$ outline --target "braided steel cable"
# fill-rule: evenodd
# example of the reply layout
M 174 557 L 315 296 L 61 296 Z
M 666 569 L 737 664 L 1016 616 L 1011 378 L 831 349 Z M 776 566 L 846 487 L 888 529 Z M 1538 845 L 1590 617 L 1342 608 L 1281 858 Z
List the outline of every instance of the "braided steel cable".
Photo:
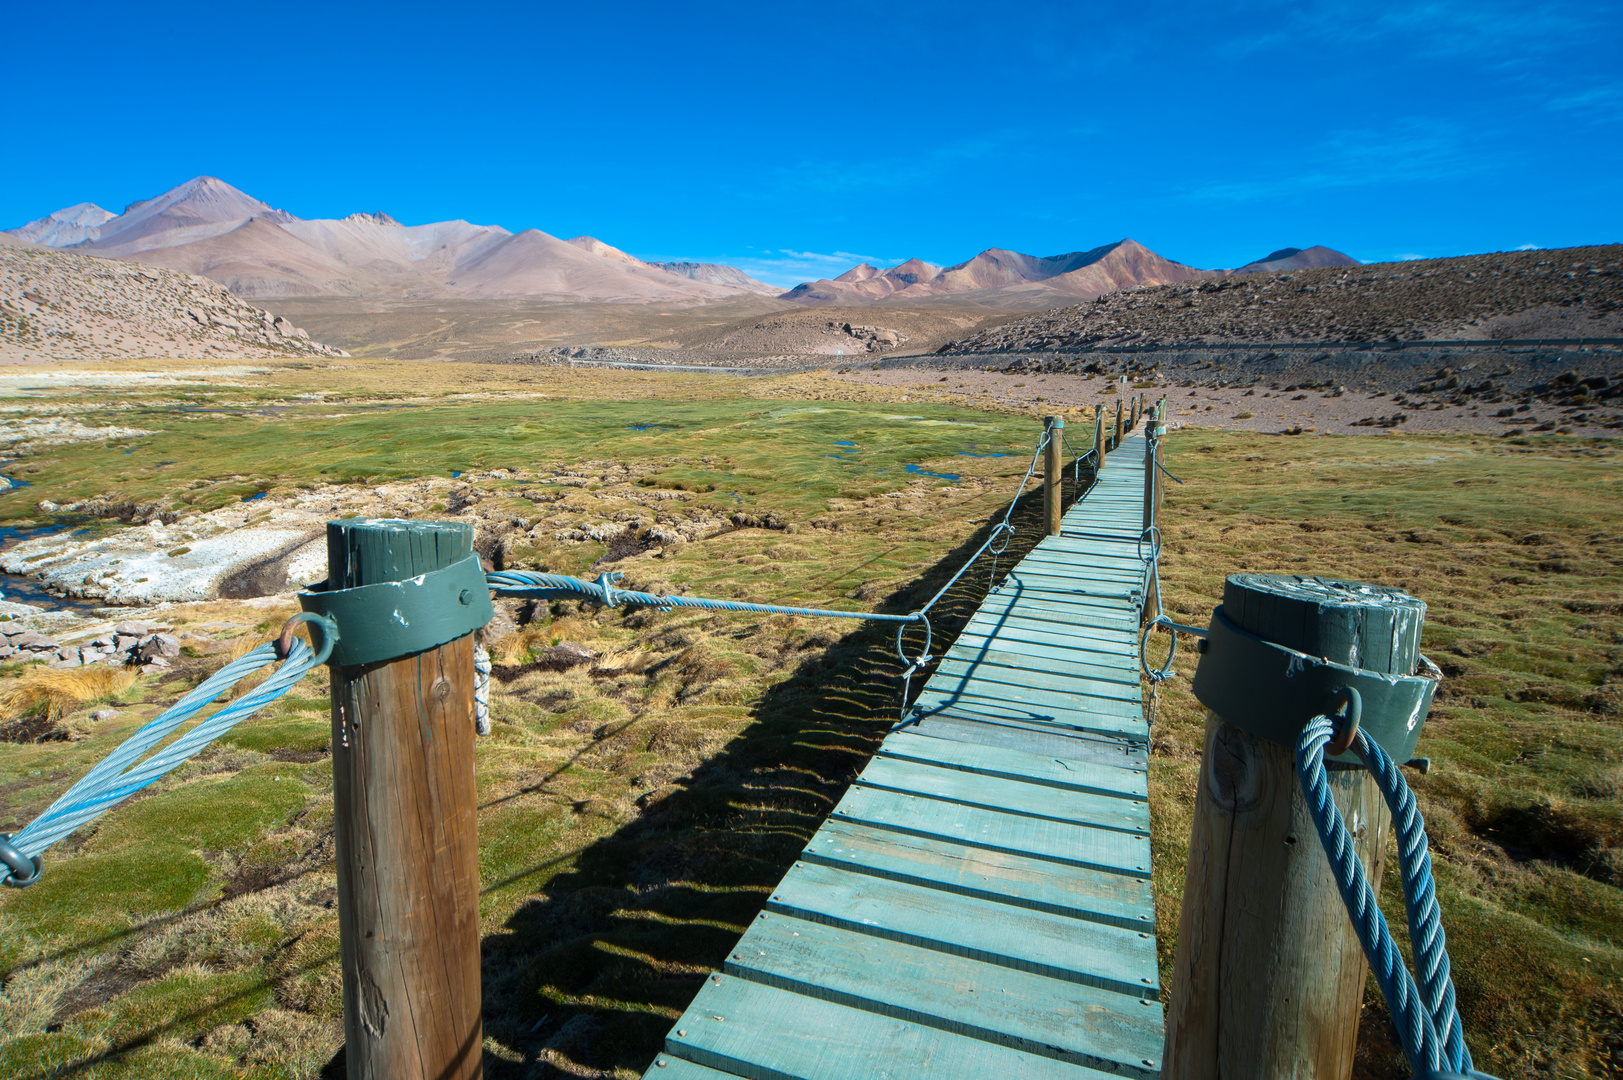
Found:
M 152 752 L 181 726 L 245 678 L 280 659 L 276 642 L 267 642 L 226 665 L 133 734 L 17 834 L 0 839 L 0 858 L 8 872 L 0 881 L 22 887 L 38 878 L 40 854 L 56 842 L 97 818 L 127 798 L 161 778 L 254 713 L 283 696 L 315 668 L 326 662 L 337 635 L 330 620 L 307 614 L 299 619 L 316 623 L 323 628 L 323 645 L 319 654 L 301 639 L 291 638 L 285 662 L 260 685 L 209 715 L 174 741 Z M 19 854 L 34 865 L 32 874 L 13 857 Z
M 1336 884 L 1361 945 L 1384 996 L 1411 1068 L 1417 1073 L 1444 1071 L 1443 1045 L 1432 1016 L 1391 935 L 1340 812 L 1333 801 L 1324 764 L 1324 750 L 1336 732 L 1334 719 L 1322 714 L 1307 723 L 1295 749 L 1296 768 L 1306 802 L 1331 867 Z M 1355 733 L 1354 742 L 1362 757 L 1369 740 L 1362 731 Z

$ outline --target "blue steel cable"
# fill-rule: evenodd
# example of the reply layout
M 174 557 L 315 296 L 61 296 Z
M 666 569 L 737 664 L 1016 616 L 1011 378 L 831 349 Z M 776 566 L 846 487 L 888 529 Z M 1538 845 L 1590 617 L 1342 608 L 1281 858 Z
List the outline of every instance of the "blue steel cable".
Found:
M 851 618 L 875 621 L 912 623 L 919 620 L 919 614 L 899 615 L 763 604 L 665 594 L 657 594 L 613 588 L 612 581 L 621 577 L 617 572 L 602 574 L 596 583 L 568 576 L 534 571 L 507 570 L 487 573 L 487 584 L 500 595 L 519 598 L 560 599 L 579 599 L 605 606 L 621 604 L 662 608 L 693 608 L 706 610 Z
M 1398 849 L 1407 920 L 1423 1001 L 1443 1042 L 1443 1064 L 1453 1071 L 1464 1073 L 1472 1070 L 1472 1059 L 1464 1042 L 1462 1022 L 1458 1012 L 1429 853 L 1429 842 L 1416 801 L 1393 759 L 1374 740 L 1355 739 L 1354 748 L 1375 779 L 1392 814 Z
M 1334 805 L 1324 764 L 1324 749 L 1334 735 L 1335 722 L 1322 714 L 1306 724 L 1295 750 L 1296 767 L 1305 798 L 1344 903 L 1365 954 L 1385 998 L 1411 1068 L 1417 1073 L 1434 1073 L 1457 1068 L 1456 1063 L 1445 1063 L 1437 1026 L 1395 944 L 1338 808 Z M 1362 731 L 1355 733 L 1354 744 L 1362 756 L 1369 741 Z
M 6 838 L 12 848 L 34 861 L 50 846 L 163 776 L 258 710 L 282 697 L 312 669 L 326 662 L 336 635 L 329 620 L 307 615 L 302 620 L 324 624 L 323 647 L 318 654 L 299 638 L 293 638 L 287 660 L 259 686 L 220 708 L 171 743 L 146 756 L 167 737 L 245 677 L 278 660 L 275 643 L 264 644 L 229 663 L 136 732 L 13 837 Z M 20 876 L 14 865 L 0 881 L 11 883 Z M 20 875 L 26 883 L 34 878 Z

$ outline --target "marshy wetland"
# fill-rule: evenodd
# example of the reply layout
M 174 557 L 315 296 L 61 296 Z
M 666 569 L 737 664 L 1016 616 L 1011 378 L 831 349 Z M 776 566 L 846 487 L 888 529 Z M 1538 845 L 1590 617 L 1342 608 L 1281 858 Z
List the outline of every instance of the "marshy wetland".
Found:
M 1002 516 L 1028 464 L 1045 404 L 957 400 L 815 373 L 759 379 L 493 365 L 321 361 L 11 386 L 0 403 L 11 428 L 64 419 L 114 435 L 71 441 L 15 439 L 6 473 L 32 485 L 0 496 L 0 526 L 84 529 L 78 545 L 142 533 L 143 558 L 185 561 L 197 546 L 274 528 L 298 535 L 351 513 L 471 519 L 493 564 L 580 574 L 620 570 L 629 586 L 791 604 L 906 612 L 944 580 Z M 1170 435 L 1162 581 L 1172 617 L 1202 624 L 1236 570 L 1323 574 L 1405 587 L 1430 605 L 1424 647 L 1447 674 L 1420 747 L 1432 771 L 1411 778 L 1427 818 L 1466 1029 L 1479 1067 L 1502 1076 L 1616 1076 L 1623 1067 L 1623 499 L 1615 440 L 1416 433 L 1286 436 L 1185 426 Z M 491 628 L 493 733 L 477 743 L 487 1073 L 494 1077 L 639 1075 L 705 975 L 717 967 L 897 715 L 900 672 L 889 629 L 837 619 L 504 604 Z M 310 680 L 171 775 L 49 853 L 40 884 L 0 896 L 0 1074 L 22 1077 L 311 1077 L 337 1074 L 342 1031 L 325 675 Z M 283 623 L 294 603 L 250 574 L 239 598 L 149 604 L 130 610 L 173 627 L 183 651 L 169 670 L 47 695 L 21 692 L 31 664 L 0 665 L 0 705 L 45 716 L 28 741 L 0 744 L 0 830 L 20 827 L 138 725 Z M 1196 656 L 1185 648 L 1154 716 L 1150 772 L 1162 985 L 1169 984 L 1204 714 L 1187 689 Z M 1360 1031 L 1360 1076 L 1407 1076 L 1372 982 Z M 980 600 L 994 568 L 983 563 L 952 590 L 936 632 L 950 635 Z M 1004 570 L 1036 539 L 1041 503 L 1027 492 Z M 1389 919 L 1404 923 L 1394 871 L 1381 898 Z M 59 636 L 101 625 L 89 614 L 51 628 Z M 96 367 L 101 376 L 154 370 L 130 362 Z M 103 590 L 100 569 L 73 587 Z

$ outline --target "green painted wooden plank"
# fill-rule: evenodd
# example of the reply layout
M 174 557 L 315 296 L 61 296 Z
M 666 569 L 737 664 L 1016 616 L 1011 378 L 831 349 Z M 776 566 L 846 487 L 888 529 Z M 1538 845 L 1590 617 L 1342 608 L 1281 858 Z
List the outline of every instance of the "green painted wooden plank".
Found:
M 1139 603 L 1123 596 L 1078 596 L 1061 601 L 1034 593 L 1023 593 L 1015 587 L 1014 590 L 998 590 L 984 598 L 974 619 L 983 619 L 1017 611 L 1029 620 L 1040 617 L 1056 624 L 1089 625 L 1115 630 L 1132 630 L 1139 626 Z
M 1141 632 L 1140 609 L 1134 605 L 1123 605 L 1115 612 L 1102 612 L 1096 608 L 1059 605 L 1052 611 L 1028 610 L 1020 601 L 1006 602 L 1002 594 L 992 594 L 965 625 L 990 636 L 1003 628 L 1031 630 L 1074 638 L 1080 648 L 1091 641 L 1110 645 L 1137 644 Z
M 1146 567 L 1141 560 L 1124 560 L 1118 565 L 1090 559 L 1085 562 L 1073 556 L 1046 553 L 1039 547 L 1020 562 L 1012 574 L 1041 576 L 1081 583 L 1094 582 L 1128 582 L 1136 584 L 1143 576 Z
M 1068 599 L 1074 597 L 1086 602 L 1115 601 L 1127 602 L 1129 597 L 1140 589 L 1143 575 L 1133 575 L 1117 580 L 1090 577 L 1081 579 L 1048 575 L 1033 571 L 1017 571 L 1010 573 L 1000 586 L 1000 592 L 1020 591 L 1057 594 Z
M 980 775 L 956 769 L 891 758 L 875 757 L 859 777 L 856 783 L 905 795 L 917 795 L 995 811 L 1066 822 L 1083 823 L 1144 836 L 1149 834 L 1148 803 L 1134 800 L 1124 794 L 1104 795 L 1064 790 L 1005 778 Z
M 977 746 L 1004 748 L 1032 754 L 1053 756 L 1139 770 L 1147 769 L 1147 741 L 1129 742 L 1116 738 L 1073 731 L 1047 724 L 1033 725 L 979 718 L 962 718 L 939 714 L 925 718 L 909 717 L 892 730 L 904 730 L 945 741 L 954 740 Z
M 1017 579 L 1001 583 L 985 597 L 982 603 L 989 604 L 1008 599 L 1022 599 L 1033 606 L 1035 611 L 1080 612 L 1086 611 L 1092 618 L 1101 616 L 1107 619 L 1134 619 L 1140 603 L 1133 595 L 1134 591 L 1124 585 L 1097 588 L 1093 590 L 1073 590 L 1062 592 L 1055 590 L 1042 590 L 1025 586 Z M 1100 616 L 1095 616 L 1091 609 L 1096 609 Z
M 1098 545 L 1091 549 L 1067 550 L 1054 543 L 1055 537 L 1049 537 L 1041 541 L 1022 561 L 1022 565 L 1035 561 L 1034 565 L 1055 567 L 1067 573 L 1081 573 L 1102 570 L 1115 573 L 1143 573 L 1143 562 L 1134 545 L 1116 542 Z
M 1136 546 L 1136 541 L 1142 533 L 1136 522 L 1131 528 L 1118 531 L 1101 530 L 1084 524 L 1079 520 L 1068 525 L 1062 522 L 1062 532 L 1060 538 L 1095 545 L 1101 543 L 1123 543 Z
M 1049 604 L 1029 597 L 994 595 L 986 599 L 977 613 L 971 617 L 965 628 L 989 636 L 995 636 L 1002 627 L 1037 630 L 1042 632 L 1075 635 L 1079 641 L 1128 642 L 1136 644 L 1142 632 L 1140 609 L 1132 605 L 1122 605 L 1114 611 L 1077 605 Z
M 1141 561 L 1134 559 L 1136 565 L 1117 568 L 1090 565 L 1083 557 L 1071 557 L 1077 560 L 1067 565 L 1050 562 L 1046 557 L 1030 563 L 1025 561 L 1010 571 L 1010 579 L 1016 579 L 1021 576 L 1045 578 L 1082 587 L 1092 586 L 1095 592 L 1122 591 L 1138 586 L 1144 576 L 1144 567 Z
M 1110 664 L 1131 670 L 1137 666 L 1137 641 L 1123 633 L 1115 642 L 1074 636 L 1063 632 L 1037 631 L 1007 624 L 996 628 L 995 635 L 978 626 L 971 633 L 968 627 L 954 639 L 953 648 L 971 652 L 983 649 L 1031 657 L 1035 659 L 1092 664 Z
M 902 945 L 874 942 L 848 930 L 794 918 L 768 917 L 753 925 L 725 967 L 727 973 L 788 990 L 876 1011 L 1089 1068 L 1154 1070 L 1165 1035 L 1158 1003 Z
M 965 694 L 985 697 L 1004 702 L 1056 710 L 1093 711 L 1103 709 L 1115 715 L 1132 715 L 1132 708 L 1142 701 L 1141 688 L 1136 682 L 1132 684 L 1082 680 L 1086 685 L 1072 692 L 1034 684 L 1047 681 L 1042 672 L 1032 671 L 1025 682 L 991 665 L 976 665 L 954 660 L 943 660 L 927 685 L 928 690 L 941 694 Z M 1114 707 L 1100 704 L 1114 702 Z
M 988 598 L 1011 595 L 1030 595 L 1042 602 L 1053 604 L 1081 605 L 1089 607 L 1118 607 L 1126 610 L 1139 606 L 1133 595 L 1141 584 L 1136 580 L 1130 584 L 1102 582 L 1097 584 L 1077 583 L 1067 581 L 1046 583 L 1039 580 L 1023 580 L 1017 573 L 1012 575 L 988 593 Z
M 880 952 L 884 944 L 897 943 L 1092 987 L 1133 998 L 1159 998 L 1155 944 L 1150 934 L 1082 920 L 804 861 L 793 867 L 771 894 L 766 906 L 768 915 L 788 915 L 876 938 L 871 951 Z
M 942 658 L 940 670 L 961 668 L 996 683 L 1012 682 L 1016 685 L 1027 682 L 1040 688 L 1075 694 L 1091 694 L 1098 683 L 1122 686 L 1138 686 L 1138 666 L 1127 657 L 1114 664 L 1088 663 L 1077 658 L 1077 653 L 1063 656 L 1050 652 L 1037 657 L 955 644 Z
M 944 714 L 971 719 L 981 717 L 996 720 L 1007 720 L 1034 725 L 1043 724 L 1129 739 L 1146 738 L 1146 726 L 1141 709 L 1124 703 L 1099 700 L 1098 705 L 1114 708 L 1064 709 L 1049 709 L 1011 705 L 1002 700 L 967 691 L 941 692 L 927 688 L 915 700 L 911 709 L 920 716 Z
M 822 826 L 802 854 L 801 859 L 863 873 L 1142 932 L 1153 932 L 1153 893 L 1149 880 L 1037 860 L 1006 852 L 994 851 L 877 829 L 853 822 L 830 820 Z
M 971 618 L 961 633 L 972 632 L 979 636 L 996 637 L 1006 633 L 1014 639 L 1080 649 L 1119 653 L 1122 648 L 1137 649 L 1142 629 L 1134 618 L 1123 619 L 1119 625 L 1103 626 L 1088 622 L 1065 623 L 1022 613 L 1016 609 L 1004 614 L 981 611 Z
M 1141 800 L 1147 799 L 1147 779 L 1140 770 L 1101 765 L 1090 761 L 1016 751 L 992 746 L 975 747 L 901 730 L 888 735 L 878 751 L 881 756 L 1088 793 Z
M 1074 570 L 1080 568 L 1099 568 L 1121 572 L 1142 572 L 1143 560 L 1138 548 L 1136 535 L 1131 541 L 1124 539 L 1105 541 L 1090 545 L 1076 543 L 1061 536 L 1048 536 L 1039 541 L 1022 562 L 1036 558 L 1041 563 L 1060 564 Z
M 752 1080 L 894 1080 L 901 1077 L 944 1075 L 1005 1080 L 1106 1080 L 1107 1074 L 1077 1073 L 1077 1065 L 874 1012 L 845 1006 L 723 974 L 712 975 L 666 1039 L 666 1053 Z
M 644 1075 L 649 1080 L 740 1080 L 738 1073 L 724 1072 L 691 1062 L 662 1051 Z
M 1136 877 L 1148 875 L 1150 862 L 1148 838 L 1085 825 L 1012 815 L 948 802 L 852 786 L 831 815 L 837 820 L 850 821 L 912 834 Z

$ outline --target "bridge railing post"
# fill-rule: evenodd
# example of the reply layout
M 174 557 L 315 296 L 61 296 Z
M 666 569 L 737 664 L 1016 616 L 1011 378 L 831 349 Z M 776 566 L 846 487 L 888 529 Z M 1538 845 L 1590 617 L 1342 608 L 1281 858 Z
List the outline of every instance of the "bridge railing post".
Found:
M 1062 482 L 1063 478 L 1063 443 L 1064 417 L 1050 414 L 1044 420 L 1044 436 L 1046 441 L 1044 463 L 1044 516 L 1046 535 L 1060 535 L 1063 512 Z
M 1116 403 L 1114 422 L 1114 433 L 1112 443 L 1112 449 L 1119 447 L 1124 437 L 1124 427 L 1123 402 L 1119 396 Z
M 333 654 L 331 700 L 337 870 L 347 1075 L 354 1080 L 472 1080 L 482 1075 L 482 1038 L 478 850 L 474 757 L 472 613 L 473 626 L 490 617 L 483 572 L 472 559 L 472 526 L 462 523 L 355 519 L 328 523 L 329 578 L 325 587 L 303 595 L 306 608 L 332 603 L 336 592 L 390 584 L 401 595 L 414 586 L 432 593 L 420 611 L 391 606 L 396 619 L 421 631 L 405 656 L 383 649 L 381 659 Z M 338 618 L 341 645 L 388 636 L 390 606 L 370 626 L 361 614 Z M 423 648 L 437 621 L 444 644 Z M 456 567 L 457 582 L 433 573 Z
M 1166 425 L 1170 415 L 1169 399 L 1164 396 L 1156 406 L 1156 460 L 1158 474 L 1156 500 L 1156 511 L 1157 515 L 1164 499 L 1165 487 L 1164 461 L 1166 456 L 1165 445 Z
M 1094 444 L 1095 456 L 1095 478 L 1103 466 L 1107 449 L 1106 444 L 1105 407 L 1101 404 L 1094 408 L 1095 422 Z
M 1146 429 L 1144 490 L 1142 528 L 1148 530 L 1157 523 L 1158 495 L 1161 482 L 1157 465 L 1159 453 L 1158 434 L 1160 430 L 1158 410 L 1151 410 Z
M 1239 645 L 1256 638 L 1370 673 L 1410 676 L 1417 664 L 1425 604 L 1397 590 L 1322 579 L 1248 575 L 1231 575 L 1203 651 L 1193 689 L 1203 702 L 1227 700 L 1229 717 L 1208 711 L 1168 1015 L 1163 1067 L 1166 1080 L 1276 1080 L 1346 1080 L 1351 1074 L 1367 965 L 1297 779 L 1292 748 L 1251 732 L 1303 725 L 1311 716 L 1280 707 L 1293 683 L 1282 676 L 1289 654 L 1269 652 L 1254 670 L 1238 670 Z M 1331 792 L 1354 837 L 1354 849 L 1378 895 L 1391 817 L 1372 775 L 1358 767 L 1328 772 Z M 1367 706 L 1363 726 L 1374 738 Z

